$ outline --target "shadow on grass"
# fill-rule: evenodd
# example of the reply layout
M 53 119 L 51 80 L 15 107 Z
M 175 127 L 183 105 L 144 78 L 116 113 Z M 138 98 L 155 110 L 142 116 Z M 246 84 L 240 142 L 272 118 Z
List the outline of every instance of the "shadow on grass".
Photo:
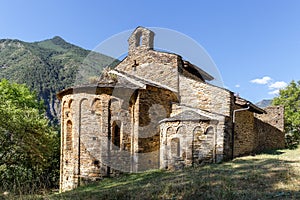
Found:
M 120 178 L 106 179 L 96 184 L 90 185 L 87 187 L 81 187 L 73 191 L 57 195 L 51 196 L 50 199 L 237 199 L 241 200 L 246 199 L 300 199 L 299 184 L 300 174 L 295 172 L 293 166 L 300 163 L 295 161 L 282 160 L 275 158 L 263 158 L 259 157 L 251 157 L 239 158 L 231 162 L 207 165 L 202 167 L 189 168 L 179 171 L 172 172 L 156 170 L 139 174 L 123 175 Z M 269 153 L 273 155 L 278 155 L 284 153 L 280 150 Z
M 276 149 L 272 150 L 266 150 L 259 154 L 277 155 L 280 155 L 285 153 L 284 149 Z

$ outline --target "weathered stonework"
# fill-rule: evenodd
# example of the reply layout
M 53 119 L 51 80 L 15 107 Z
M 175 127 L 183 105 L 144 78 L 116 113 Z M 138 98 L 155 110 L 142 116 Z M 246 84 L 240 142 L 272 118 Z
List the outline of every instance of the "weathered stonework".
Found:
M 279 129 L 280 131 L 284 131 L 284 107 L 282 106 L 270 106 L 266 108 L 263 109 L 266 111 L 266 114 L 260 114 L 262 115 L 255 114 L 255 116 L 258 120 L 259 119 L 264 122 L 269 124 L 275 128 Z
M 253 112 L 248 111 L 244 111 L 242 112 L 238 112 L 236 115 L 236 120 L 234 128 L 235 135 L 234 136 L 234 156 L 249 154 L 255 150 L 257 145 L 256 137 L 256 133 L 254 130 L 254 117 Z
M 285 140 L 282 139 L 284 130 L 284 107 L 282 106 L 271 106 L 264 109 L 267 113 L 265 114 L 259 115 L 255 115 L 255 131 L 257 132 L 259 140 L 258 142 L 257 151 L 268 149 L 284 148 L 285 146 Z
M 216 162 L 217 160 L 215 145 L 216 145 L 217 133 L 216 127 L 218 122 L 207 119 L 206 120 L 186 121 L 167 121 L 161 125 L 160 156 L 161 154 L 160 160 L 161 168 L 165 169 L 182 168 L 183 166 L 187 166 L 195 164 L 210 163 Z
M 234 136 L 234 156 L 239 156 L 259 152 L 263 150 L 280 148 L 284 148 L 285 144 L 284 135 L 284 110 L 282 106 L 276 106 L 274 107 L 268 107 L 264 109 L 265 113 L 261 114 L 254 113 L 249 111 L 238 112 L 236 115 L 236 120 L 234 128 L 235 135 Z M 238 109 L 242 107 L 236 106 L 235 108 Z
M 112 70 L 103 73 L 97 85 L 84 86 L 65 89 L 58 94 L 62 104 L 61 117 L 61 148 L 60 191 L 70 190 L 85 182 L 97 180 L 107 176 L 113 176 L 121 172 L 137 172 L 152 169 L 177 169 L 182 167 L 207 163 L 217 163 L 238 156 L 260 151 L 266 149 L 283 147 L 284 143 L 283 111 L 282 107 L 268 108 L 266 112 L 243 99 L 234 96 L 231 91 L 206 83 L 214 78 L 194 65 L 184 60 L 178 55 L 153 50 L 154 33 L 150 30 L 139 26 L 129 38 L 129 49 L 128 56 Z

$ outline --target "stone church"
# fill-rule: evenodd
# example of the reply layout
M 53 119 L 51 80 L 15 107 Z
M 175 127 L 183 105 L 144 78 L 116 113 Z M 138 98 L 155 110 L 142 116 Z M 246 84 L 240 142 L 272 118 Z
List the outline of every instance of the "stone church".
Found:
M 98 83 L 93 85 L 84 85 L 65 89 L 57 94 L 61 102 L 61 149 L 60 190 L 65 191 L 75 188 L 83 182 L 97 180 L 123 172 L 139 172 L 150 169 L 175 169 L 207 163 L 215 163 L 264 150 L 284 147 L 284 133 L 283 108 L 279 106 L 262 109 L 248 101 L 235 95 L 229 90 L 215 86 L 209 83 L 214 77 L 188 61 L 186 61 L 179 55 L 154 50 L 154 31 L 138 26 L 128 39 L 129 46 L 128 55 L 115 68 L 104 71 L 100 76 Z

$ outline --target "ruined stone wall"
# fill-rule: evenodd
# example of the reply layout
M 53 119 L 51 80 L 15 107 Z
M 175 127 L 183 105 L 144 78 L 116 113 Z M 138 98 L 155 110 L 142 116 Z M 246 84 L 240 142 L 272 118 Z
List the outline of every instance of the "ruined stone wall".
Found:
M 282 106 L 272 106 L 264 109 L 267 113 L 265 114 L 258 115 L 257 113 L 255 116 L 255 130 L 258 134 L 259 138 L 259 144 L 256 151 L 260 151 L 270 149 L 283 148 L 285 147 L 284 126 L 284 107 Z
M 284 107 L 282 106 L 270 106 L 263 109 L 268 113 L 264 114 L 255 114 L 255 117 L 260 120 L 271 125 L 271 126 L 275 127 L 280 130 L 283 131 L 284 131 Z
M 252 153 L 260 152 L 264 150 L 274 149 L 279 148 L 284 148 L 285 141 L 284 136 L 284 111 L 282 107 L 278 106 L 274 107 L 266 108 L 267 114 L 255 114 L 248 111 L 236 112 L 236 121 L 234 129 L 235 133 L 234 146 L 234 155 L 237 156 L 244 155 Z M 236 109 L 240 107 L 235 107 Z
M 196 108 L 220 114 L 227 116 L 230 116 L 231 108 L 232 97 L 232 93 L 225 89 L 221 88 L 202 82 L 186 77 L 182 75 L 179 75 L 179 92 L 181 104 L 190 106 Z
M 172 122 L 164 122 L 161 126 L 160 163 L 160 168 L 169 169 L 180 168 L 194 164 L 209 163 L 216 162 L 216 151 L 215 147 L 216 137 L 216 122 L 212 123 L 208 121 L 199 122 L 195 121 L 176 121 Z
M 273 149 L 284 148 L 285 146 L 285 133 L 273 126 L 268 123 L 264 122 L 259 119 L 255 118 L 254 123 L 255 121 L 255 131 L 257 132 L 259 139 L 259 144 L 257 147 L 256 152 L 260 152 L 260 151 Z

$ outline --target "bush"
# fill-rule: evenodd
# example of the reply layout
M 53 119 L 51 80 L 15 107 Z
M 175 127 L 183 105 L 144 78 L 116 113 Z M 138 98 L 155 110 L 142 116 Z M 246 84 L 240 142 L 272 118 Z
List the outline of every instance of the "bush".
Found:
M 8 82 L 7 80 L 2 80 L 0 83 L 0 144 L 0 191 L 9 191 L 15 193 L 34 193 L 42 189 L 57 186 L 58 181 L 59 155 L 59 138 L 57 133 L 54 128 L 49 125 L 49 121 L 45 116 L 45 110 L 42 102 L 37 101 L 37 96 L 29 90 L 26 86 Z

